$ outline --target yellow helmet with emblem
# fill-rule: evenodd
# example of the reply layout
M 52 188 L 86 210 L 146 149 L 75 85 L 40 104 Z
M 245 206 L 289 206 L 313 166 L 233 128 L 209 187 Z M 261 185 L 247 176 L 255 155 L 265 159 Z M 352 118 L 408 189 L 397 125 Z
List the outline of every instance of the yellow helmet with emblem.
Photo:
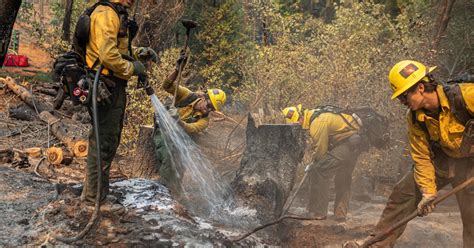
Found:
M 208 88 L 207 93 L 211 102 L 213 106 L 216 111 L 220 111 L 223 105 L 225 104 L 226 100 L 226 96 L 225 92 L 220 89 L 215 88 L 213 89 L 209 89 Z
M 285 118 L 286 123 L 290 124 L 293 123 L 298 123 L 301 115 L 302 115 L 302 106 L 300 103 L 299 105 L 285 108 L 282 111 L 283 114 Z
M 393 92 L 391 98 L 392 100 L 396 98 L 414 85 L 434 70 L 437 67 L 427 67 L 421 63 L 413 60 L 402 60 L 393 66 L 389 73 L 389 78 L 390 86 Z

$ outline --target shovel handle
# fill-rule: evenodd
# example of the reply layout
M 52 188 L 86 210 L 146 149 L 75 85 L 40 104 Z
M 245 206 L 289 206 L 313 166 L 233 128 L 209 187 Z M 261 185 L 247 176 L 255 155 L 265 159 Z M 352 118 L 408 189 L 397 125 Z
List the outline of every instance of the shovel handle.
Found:
M 392 232 L 410 221 L 415 218 L 419 215 L 417 210 L 416 210 L 408 216 L 404 218 L 398 222 L 394 224 L 385 230 L 377 234 L 372 238 L 368 240 L 359 247 L 361 247 L 366 248 L 375 243 L 382 240 L 392 233 Z M 461 184 L 444 194 L 434 200 L 433 203 L 435 206 L 443 201 L 452 195 L 464 189 L 473 183 L 474 183 L 474 177 L 471 177 Z

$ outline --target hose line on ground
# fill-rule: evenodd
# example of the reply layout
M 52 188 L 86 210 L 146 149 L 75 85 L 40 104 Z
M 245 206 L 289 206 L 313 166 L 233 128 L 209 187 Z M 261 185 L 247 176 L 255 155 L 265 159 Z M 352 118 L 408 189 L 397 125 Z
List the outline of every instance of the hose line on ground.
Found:
M 99 215 L 101 194 L 102 180 L 102 170 L 101 161 L 99 127 L 99 123 L 97 109 L 97 92 L 99 77 L 104 67 L 105 66 L 101 65 L 100 66 L 96 73 L 93 84 L 92 97 L 93 128 L 94 130 L 97 148 L 97 165 L 98 177 L 97 190 L 94 210 L 92 215 L 87 224 L 82 231 L 75 236 L 70 238 L 59 236 L 52 236 L 57 240 L 69 244 L 73 242 L 77 241 L 81 239 L 88 233 L 95 222 Z

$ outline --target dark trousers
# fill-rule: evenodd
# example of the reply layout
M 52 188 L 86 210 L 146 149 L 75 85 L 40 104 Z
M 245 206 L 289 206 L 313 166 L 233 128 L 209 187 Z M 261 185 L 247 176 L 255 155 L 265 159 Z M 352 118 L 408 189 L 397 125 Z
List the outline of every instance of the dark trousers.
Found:
M 379 220 L 375 228 L 375 233 L 379 233 L 412 213 L 416 210 L 418 204 L 421 199 L 421 193 L 418 188 L 414 179 L 413 171 L 410 171 L 398 182 L 390 196 Z M 461 191 L 456 194 L 457 201 L 460 209 L 463 226 L 463 239 L 464 247 L 474 247 L 474 191 L 472 187 Z M 449 179 L 444 177 L 436 176 L 436 182 L 438 190 L 451 183 L 453 188 L 462 183 L 467 179 L 474 176 L 474 160 L 464 159 L 447 159 L 456 166 L 454 168 L 455 173 L 454 177 Z M 375 244 L 370 247 L 393 247 L 396 241 L 402 234 L 406 228 L 406 224 L 396 230 L 384 240 Z
M 126 81 L 119 79 L 113 78 L 115 84 L 115 88 L 111 89 L 110 104 L 102 103 L 98 104 L 99 134 L 101 144 L 100 145 L 102 173 L 102 179 L 101 200 L 104 200 L 109 190 L 109 179 L 110 167 L 115 155 L 120 142 L 121 133 L 123 128 L 123 121 L 126 104 Z M 89 135 L 89 144 L 87 162 L 87 172 L 84 187 L 83 197 L 84 201 L 91 203 L 95 202 L 97 191 L 98 176 L 97 163 L 97 152 L 98 146 L 95 137 L 95 131 L 93 126 Z M 92 117 L 92 110 L 90 107 L 89 111 Z
M 336 195 L 334 207 L 334 215 L 338 218 L 345 218 L 347 214 L 348 209 L 351 196 L 351 191 L 352 173 L 355 167 L 357 159 L 361 152 L 357 146 L 348 141 L 344 141 L 335 147 L 324 155 L 322 159 L 314 162 L 309 179 L 310 193 L 311 194 L 309 202 L 309 213 L 317 215 L 322 215 L 326 216 L 328 211 L 329 195 L 329 180 L 335 175 L 335 187 Z
M 181 185 L 180 175 L 184 173 L 180 173 L 176 167 L 172 164 L 170 151 L 165 142 L 165 138 L 159 126 L 159 124 L 155 123 L 153 138 L 156 160 L 156 168 L 159 173 L 160 177 L 160 182 L 169 188 L 171 192 L 175 195 L 179 195 L 182 190 Z M 169 144 L 167 145 L 173 146 L 173 144 Z M 175 150 L 172 148 L 171 146 L 171 150 Z

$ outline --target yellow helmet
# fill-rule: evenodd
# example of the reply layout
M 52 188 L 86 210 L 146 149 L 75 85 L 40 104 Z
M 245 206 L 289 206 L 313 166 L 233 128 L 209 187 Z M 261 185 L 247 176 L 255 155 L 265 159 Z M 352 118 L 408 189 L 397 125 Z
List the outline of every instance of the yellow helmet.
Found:
M 285 118 L 286 123 L 290 124 L 291 123 L 298 123 L 300 116 L 302 113 L 302 105 L 300 104 L 295 107 L 288 107 L 282 110 L 282 112 Z
M 216 111 L 220 111 L 220 110 L 225 103 L 226 101 L 226 96 L 225 92 L 220 89 L 209 89 L 208 88 L 207 93 L 211 102 L 213 106 Z
M 391 99 L 395 99 L 396 98 L 414 85 L 427 75 L 433 71 L 437 67 L 430 67 L 429 70 L 426 66 L 419 62 L 411 60 L 403 60 L 394 65 L 390 71 L 389 76 L 390 86 L 393 92 Z

